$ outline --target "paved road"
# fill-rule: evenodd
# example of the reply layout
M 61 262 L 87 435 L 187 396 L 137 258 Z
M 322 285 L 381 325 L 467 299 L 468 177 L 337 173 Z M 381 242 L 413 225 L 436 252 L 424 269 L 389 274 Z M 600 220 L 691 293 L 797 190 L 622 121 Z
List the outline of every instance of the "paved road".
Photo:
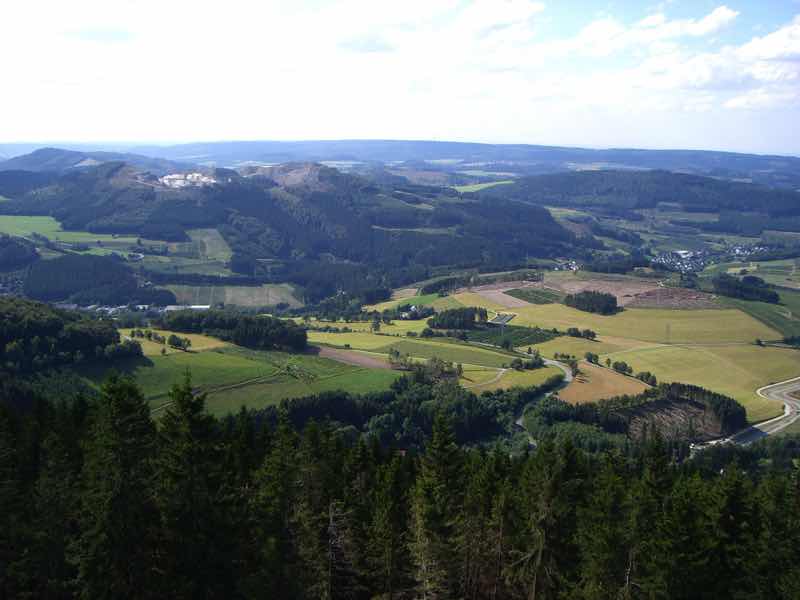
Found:
M 727 440 L 739 444 L 745 445 L 769 435 L 775 434 L 800 419 L 800 400 L 791 396 L 790 393 L 800 391 L 800 376 L 792 379 L 762 387 L 755 392 L 763 398 L 783 403 L 785 412 L 780 416 L 750 427 Z
M 572 369 L 566 364 L 554 360 L 543 358 L 545 365 L 558 368 L 563 372 L 565 377 L 562 386 L 562 388 L 569 384 L 573 379 Z M 522 429 L 527 432 L 524 426 L 523 421 L 524 412 L 516 419 L 515 424 Z M 535 441 L 529 434 L 529 442 L 531 446 L 535 446 Z M 548 396 L 553 393 L 549 391 Z

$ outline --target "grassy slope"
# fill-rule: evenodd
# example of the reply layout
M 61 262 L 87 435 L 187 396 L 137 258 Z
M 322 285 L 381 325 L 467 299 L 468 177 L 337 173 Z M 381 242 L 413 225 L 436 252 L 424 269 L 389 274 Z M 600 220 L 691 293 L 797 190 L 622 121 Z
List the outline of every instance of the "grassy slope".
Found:
M 590 328 L 599 333 L 599 342 L 592 342 L 564 337 L 536 346 L 547 357 L 556 352 L 572 354 L 580 358 L 587 350 L 601 355 L 601 359 L 625 360 L 637 371 L 648 370 L 656 374 L 660 381 L 678 381 L 696 384 L 734 397 L 746 407 L 750 421 L 756 421 L 780 414 L 782 406 L 757 397 L 754 390 L 763 385 L 800 375 L 800 353 L 790 350 L 757 347 L 752 343 L 755 338 L 774 339 L 781 335 L 753 316 L 736 309 L 718 310 L 675 311 L 656 309 L 628 309 L 616 315 L 606 317 L 578 311 L 562 305 L 541 305 L 508 310 L 518 314 L 512 323 L 519 325 L 565 328 L 570 327 Z M 755 315 L 760 306 L 750 305 L 749 309 Z M 670 344 L 666 344 L 668 323 L 670 332 Z M 770 311 L 775 311 L 775 305 L 766 305 Z M 796 300 L 791 294 L 790 303 Z M 484 304 L 478 299 L 476 305 Z
M 511 322 L 515 325 L 541 326 L 546 328 L 555 327 L 563 330 L 570 327 L 589 328 L 601 334 L 650 342 L 666 343 L 669 334 L 669 343 L 705 343 L 752 342 L 755 338 L 770 339 L 777 336 L 776 332 L 757 320 L 737 310 L 675 310 L 653 309 L 627 309 L 616 315 L 606 316 L 583 312 L 561 305 L 552 304 L 525 307 L 509 310 L 518 316 Z
M 507 389 L 514 387 L 526 387 L 539 385 L 551 377 L 557 375 L 563 371 L 554 367 L 545 367 L 539 369 L 523 371 L 507 370 L 499 380 L 495 381 L 490 380 L 482 384 L 471 386 L 470 390 L 477 393 L 490 390 Z
M 455 189 L 461 193 L 470 192 L 475 192 L 499 185 L 501 185 L 513 183 L 513 180 L 500 180 L 502 181 L 497 181 L 473 184 L 466 185 L 454 186 Z
M 758 387 L 797 376 L 800 369 L 800 353 L 794 350 L 775 348 L 761 348 L 754 345 L 712 346 L 668 346 L 664 345 L 631 349 L 609 354 L 611 360 L 623 360 L 632 366 L 635 371 L 651 371 L 662 381 L 678 381 L 695 384 L 733 397 L 746 406 L 749 420 L 759 421 L 782 413 L 782 407 L 776 403 L 759 398 L 754 392 Z
M 230 344 L 214 337 L 198 334 L 176 333 L 179 337 L 191 339 L 191 351 L 196 352 L 229 346 Z M 168 353 L 184 352 L 165 345 L 139 338 L 135 338 L 142 346 L 145 356 L 154 356 L 161 355 L 161 349 L 165 348 Z M 167 339 L 173 332 L 157 329 L 150 329 Z M 120 336 L 131 336 L 131 329 L 120 329 Z
M 160 345 L 152 344 L 157 354 L 119 364 L 118 369 L 133 376 L 141 387 L 152 408 L 156 411 L 168 401 L 168 390 L 190 370 L 194 387 L 209 394 L 207 407 L 210 412 L 220 415 L 237 410 L 241 406 L 260 408 L 287 398 L 299 397 L 323 391 L 340 389 L 356 393 L 386 389 L 400 374 L 395 371 L 359 368 L 316 356 L 254 351 L 231 346 L 196 352 L 174 352 L 165 356 L 160 355 Z M 104 367 L 95 366 L 84 368 L 82 372 L 92 383 L 99 384 L 109 372 Z
M 137 236 L 113 236 L 109 234 L 101 234 L 82 231 L 64 231 L 57 220 L 48 216 L 22 216 L 0 215 L 0 233 L 4 233 L 22 237 L 28 237 L 34 233 L 42 235 L 53 241 L 59 241 L 71 244 L 84 244 L 90 247 L 88 252 L 95 254 L 109 254 L 113 252 L 124 252 L 137 242 Z M 161 244 L 162 242 L 150 240 L 142 240 L 147 243 L 156 244 Z
M 762 339 L 773 339 L 784 336 L 800 336 L 800 292 L 780 290 L 781 304 L 778 305 L 760 302 L 752 302 L 730 298 L 719 298 L 723 304 L 740 309 L 772 328 L 781 334 L 771 338 Z
M 192 241 L 198 245 L 202 257 L 209 260 L 225 261 L 229 261 L 232 256 L 232 252 L 229 246 L 217 229 L 195 229 L 186 231 Z

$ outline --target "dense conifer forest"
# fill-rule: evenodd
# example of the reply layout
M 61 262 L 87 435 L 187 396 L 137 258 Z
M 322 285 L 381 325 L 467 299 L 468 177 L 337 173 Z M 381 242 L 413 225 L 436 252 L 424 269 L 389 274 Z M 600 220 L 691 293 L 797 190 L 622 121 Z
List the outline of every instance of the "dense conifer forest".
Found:
M 27 414 L 0 408 L 0 595 L 4 598 L 655 598 L 797 598 L 800 591 L 800 488 L 797 441 L 770 440 L 749 448 L 712 448 L 691 461 L 677 462 L 671 447 L 656 436 L 623 451 L 588 453 L 567 442 L 546 442 L 514 457 L 500 450 L 460 448 L 449 420 L 439 413 L 420 453 L 378 443 L 375 438 L 349 439 L 332 422 L 310 420 L 297 429 L 282 410 L 274 423 L 246 411 L 220 422 L 204 413 L 204 397 L 194 395 L 189 380 L 171 390 L 169 407 L 154 421 L 139 390 L 129 379 L 108 379 L 97 399 L 39 404 Z

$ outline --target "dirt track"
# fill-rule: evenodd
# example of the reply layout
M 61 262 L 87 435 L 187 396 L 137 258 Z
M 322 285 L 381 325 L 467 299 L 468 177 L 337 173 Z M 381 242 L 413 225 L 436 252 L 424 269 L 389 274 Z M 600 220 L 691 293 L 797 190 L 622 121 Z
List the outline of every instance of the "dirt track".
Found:
M 326 358 L 350 365 L 368 368 L 387 369 L 391 369 L 389 363 L 384 360 L 363 354 L 352 350 L 320 346 L 318 356 Z

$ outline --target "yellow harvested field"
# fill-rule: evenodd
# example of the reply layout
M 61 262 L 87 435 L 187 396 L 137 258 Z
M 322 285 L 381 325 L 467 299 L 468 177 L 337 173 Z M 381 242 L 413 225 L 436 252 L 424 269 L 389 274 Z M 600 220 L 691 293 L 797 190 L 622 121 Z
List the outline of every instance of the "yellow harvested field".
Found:
M 755 390 L 763 386 L 800 375 L 800 352 L 790 349 L 744 345 L 701 346 L 655 346 L 631 349 L 610 354 L 610 359 L 626 361 L 636 371 L 650 371 L 656 375 L 659 381 L 668 382 L 676 381 L 698 385 L 734 398 L 746 407 L 749 421 L 759 421 L 781 414 L 783 409 L 779 403 L 766 400 L 756 395 Z
M 559 396 L 562 400 L 574 404 L 596 401 L 622 395 L 633 395 L 641 393 L 649 387 L 644 383 L 632 377 L 622 375 L 610 369 L 591 364 L 583 360 L 579 367 L 581 372 L 566 388 L 559 392 Z
M 522 326 L 537 326 L 565 330 L 570 327 L 587 328 L 594 330 L 601 336 L 611 336 L 649 342 L 681 344 L 706 343 L 751 342 L 757 338 L 774 339 L 780 337 L 778 333 L 738 309 L 705 310 L 627 309 L 615 315 L 607 316 L 584 312 L 559 304 L 531 305 L 531 306 L 501 311 L 517 314 L 510 324 Z M 458 296 L 459 300 L 472 306 L 485 306 L 483 302 L 466 302 L 466 294 Z
M 173 334 L 183 338 L 189 338 L 191 341 L 190 351 L 198 352 L 231 345 L 229 343 L 216 338 L 200 334 L 178 333 L 170 331 L 157 329 L 150 330 L 166 338 Z M 161 348 L 166 348 L 166 353 L 169 354 L 184 351 L 168 347 L 169 346 L 139 338 L 132 338 L 139 342 L 142 346 L 143 353 L 147 356 L 161 355 Z M 131 333 L 132 329 L 120 329 L 120 335 L 124 337 L 131 337 Z
M 510 310 L 501 305 L 491 301 L 477 293 L 471 292 L 462 292 L 451 297 L 463 306 L 468 306 L 483 307 L 490 311 L 508 313 L 512 312 L 516 313 L 520 309 Z

